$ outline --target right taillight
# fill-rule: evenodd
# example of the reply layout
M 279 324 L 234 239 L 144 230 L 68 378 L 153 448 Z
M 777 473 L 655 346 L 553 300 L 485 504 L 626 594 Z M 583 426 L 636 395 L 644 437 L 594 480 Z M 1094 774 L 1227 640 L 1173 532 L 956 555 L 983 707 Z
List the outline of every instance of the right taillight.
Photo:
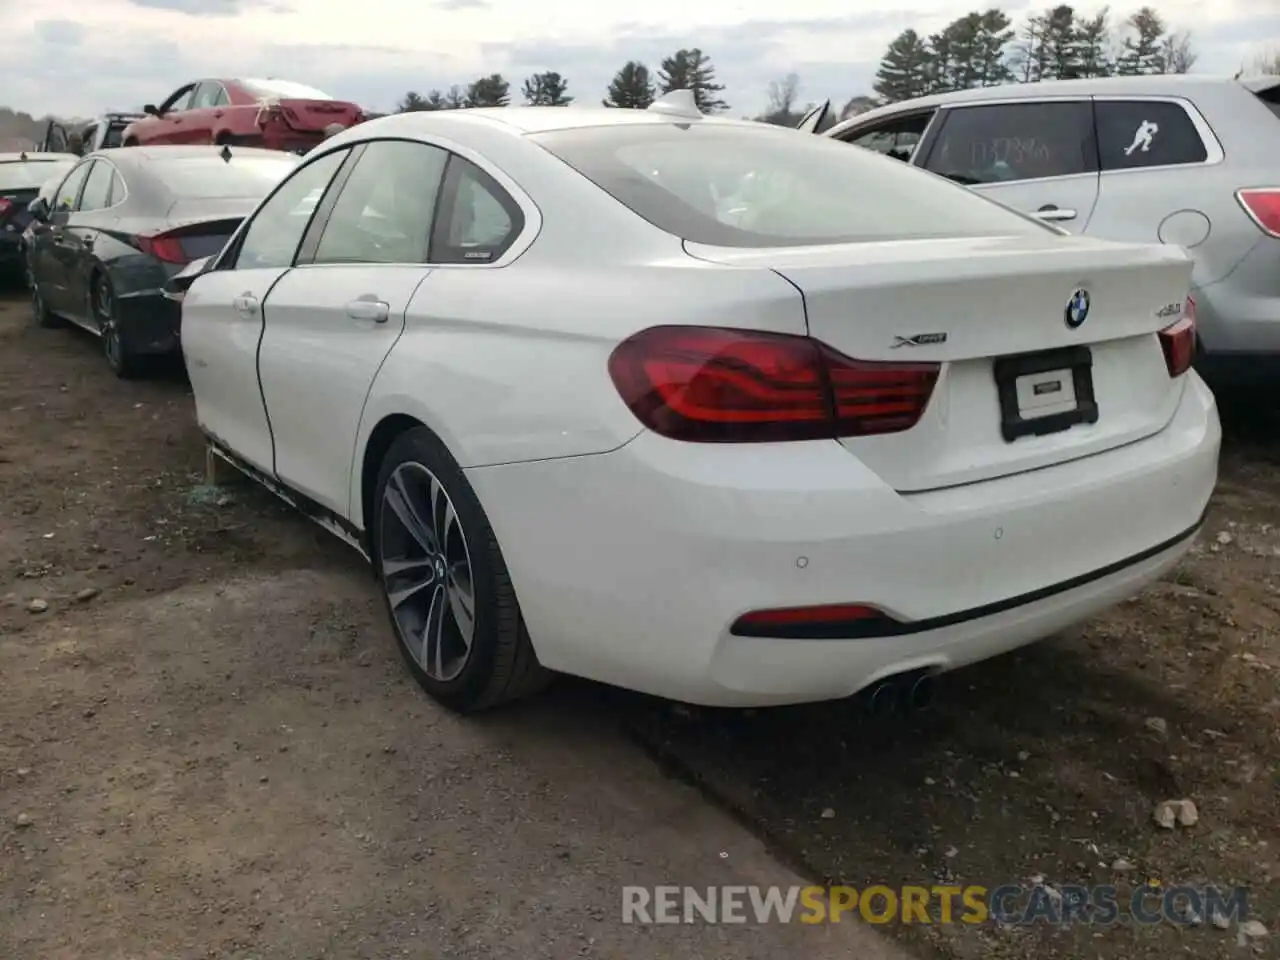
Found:
M 1243 189 L 1236 192 L 1236 197 L 1244 210 L 1260 229 L 1273 238 L 1280 238 L 1280 187 Z
M 725 328 L 661 326 L 644 330 L 622 342 L 608 359 L 610 376 L 625 403 L 646 427 L 666 437 L 691 442 L 763 442 L 823 439 L 891 433 L 908 429 L 918 422 L 929 402 L 941 364 L 854 361 L 811 337 Z
M 1189 296 L 1186 302 L 1183 317 L 1158 333 L 1170 377 L 1177 377 L 1187 372 L 1193 364 L 1196 344 L 1195 305 L 1194 299 Z

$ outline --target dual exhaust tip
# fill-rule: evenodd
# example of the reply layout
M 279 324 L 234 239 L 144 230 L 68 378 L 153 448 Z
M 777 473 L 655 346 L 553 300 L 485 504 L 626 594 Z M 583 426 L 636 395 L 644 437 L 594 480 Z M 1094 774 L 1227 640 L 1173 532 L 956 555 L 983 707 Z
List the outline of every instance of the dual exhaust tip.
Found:
M 869 713 L 876 718 L 888 718 L 901 713 L 924 711 L 933 705 L 936 697 L 936 678 L 931 672 L 913 671 L 887 677 L 871 685 L 863 694 Z

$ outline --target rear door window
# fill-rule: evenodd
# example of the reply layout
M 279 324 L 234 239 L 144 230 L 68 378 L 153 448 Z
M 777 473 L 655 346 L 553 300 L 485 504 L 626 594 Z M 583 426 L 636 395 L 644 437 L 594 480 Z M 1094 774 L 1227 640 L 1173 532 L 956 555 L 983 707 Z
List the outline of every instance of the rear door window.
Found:
M 313 260 L 317 263 L 365 262 L 370 263 L 417 263 L 425 260 L 436 203 L 436 198 L 449 154 L 439 147 L 408 141 L 375 141 L 367 145 L 343 185 L 322 232 Z
M 101 161 L 95 161 L 87 178 L 78 209 L 82 212 L 87 212 L 104 209 L 110 205 L 110 196 L 113 171 L 108 163 Z
M 992 184 L 1093 173 L 1098 170 L 1091 101 L 1036 101 L 955 107 L 945 111 L 940 130 L 925 163 L 927 169 L 966 185 Z
M 1145 167 L 1204 163 L 1208 157 L 1208 151 L 1200 133 L 1188 112 L 1181 104 L 1170 101 L 1139 101 L 1100 100 L 1095 104 L 1102 170 L 1120 170 Z

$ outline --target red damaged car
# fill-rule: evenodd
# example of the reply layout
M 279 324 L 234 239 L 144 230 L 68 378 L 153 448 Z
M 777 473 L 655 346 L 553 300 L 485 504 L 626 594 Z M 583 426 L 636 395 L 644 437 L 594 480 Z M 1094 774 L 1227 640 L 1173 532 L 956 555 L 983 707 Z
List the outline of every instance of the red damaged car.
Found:
M 363 112 L 356 104 L 337 100 L 310 86 L 274 79 L 207 79 L 186 83 L 158 106 L 149 104 L 143 108 L 146 116 L 127 127 L 123 135 L 123 146 L 166 144 L 231 144 L 306 153 L 339 125 L 347 127 L 363 121 Z

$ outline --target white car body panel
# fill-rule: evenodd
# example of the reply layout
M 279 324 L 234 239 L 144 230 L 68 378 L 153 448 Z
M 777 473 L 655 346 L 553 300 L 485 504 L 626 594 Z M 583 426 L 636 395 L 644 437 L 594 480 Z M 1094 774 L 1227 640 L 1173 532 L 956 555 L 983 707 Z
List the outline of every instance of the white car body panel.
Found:
M 211 272 L 200 276 L 183 298 L 181 338 L 184 357 L 195 400 L 197 421 L 205 432 L 254 467 L 271 473 L 274 462 L 274 449 L 257 370 L 257 353 L 262 334 L 261 311 L 239 312 L 231 305 L 235 298 L 252 294 L 260 303 L 274 285 L 288 270 L 281 268 Z
M 274 441 L 274 474 L 283 482 L 328 509 L 344 516 L 349 508 L 350 467 L 366 398 L 384 360 L 404 331 L 407 306 L 421 283 L 429 282 L 430 270 L 418 265 L 333 264 L 322 266 L 301 266 L 288 271 L 273 288 L 264 305 L 264 328 L 257 360 L 262 393 Z M 385 306 L 387 318 L 381 322 L 347 313 L 347 305 L 362 302 L 372 307 L 376 301 Z
M 901 669 L 954 667 L 1051 634 L 1130 595 L 1168 569 L 1191 544 L 1215 481 L 1220 434 L 1213 397 L 1193 372 L 1170 378 L 1155 332 L 1178 318 L 1157 311 L 1186 297 L 1191 262 L 1177 251 L 1044 234 L 1043 239 L 892 242 L 752 250 L 688 244 L 654 226 L 520 134 L 524 130 L 580 125 L 672 122 L 645 112 L 532 108 L 403 115 L 365 123 L 325 142 L 324 151 L 387 135 L 452 149 L 492 174 L 526 214 L 518 240 L 491 264 L 309 264 L 280 270 L 216 271 L 197 276 L 183 302 L 183 340 L 201 427 L 231 455 L 333 515 L 325 523 L 357 541 L 368 525 L 366 449 L 387 424 L 422 424 L 436 433 L 468 476 L 498 537 L 538 658 L 549 668 L 691 702 L 733 706 L 838 698 Z M 941 361 L 944 369 L 921 422 L 902 433 L 834 440 L 741 444 L 676 442 L 646 430 L 620 397 L 606 368 L 612 350 L 631 334 L 656 325 L 707 325 L 815 337 L 860 360 Z M 1078 343 L 1091 345 L 1103 415 L 1097 423 L 1011 443 L 1000 438 L 991 357 Z M 868 603 L 908 621 L 940 620 L 936 628 L 870 640 L 785 640 L 731 635 L 731 623 L 747 611 L 827 603 Z M 1095 314 L 1083 330 L 1067 331 L 1062 314 L 1078 286 L 1098 292 Z M 344 306 L 365 295 L 389 305 L 385 324 L 346 315 Z M 947 341 L 897 350 L 896 337 L 947 330 Z M 250 291 L 260 300 L 256 317 L 237 314 L 233 300 Z

